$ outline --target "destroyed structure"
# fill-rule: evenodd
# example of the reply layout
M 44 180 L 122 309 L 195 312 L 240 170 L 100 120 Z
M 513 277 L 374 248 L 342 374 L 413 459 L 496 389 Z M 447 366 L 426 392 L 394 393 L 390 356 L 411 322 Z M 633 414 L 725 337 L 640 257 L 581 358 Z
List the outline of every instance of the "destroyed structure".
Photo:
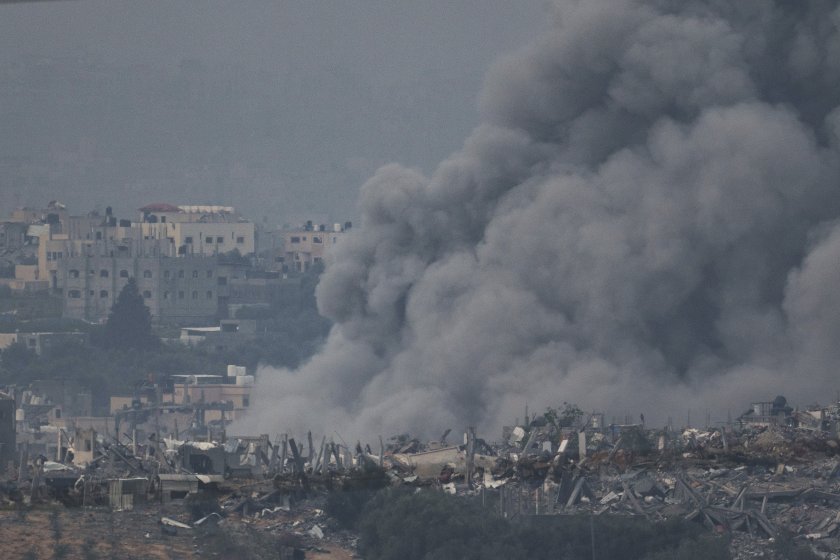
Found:
M 3 497 L 7 502 L 57 500 L 72 507 L 100 505 L 116 511 L 177 506 L 202 495 L 219 505 L 216 512 L 195 520 L 182 508 L 180 518 L 161 518 L 162 536 L 209 523 L 242 522 L 297 535 L 304 548 L 335 539 L 352 548 L 354 541 L 310 505 L 328 493 L 360 485 L 378 469 L 393 486 L 408 486 L 481 497 L 482 503 L 507 518 L 577 514 L 636 516 L 655 522 L 680 518 L 704 525 L 710 532 L 731 534 L 736 548 L 763 547 L 784 532 L 824 555 L 840 546 L 840 472 L 839 405 L 801 411 L 790 409 L 781 397 L 765 408 L 760 402 L 731 424 L 713 428 L 651 429 L 641 424 L 605 424 L 605 415 L 596 413 L 567 422 L 550 415 L 535 415 L 504 429 L 501 442 L 489 443 L 470 428 L 456 436 L 447 430 L 437 442 L 423 442 L 406 435 L 369 445 L 345 443 L 339 435 L 230 435 L 225 432 L 226 409 L 207 402 L 192 403 L 191 418 L 175 414 L 189 404 L 138 399 L 114 413 L 113 424 L 86 425 L 82 422 L 40 425 L 41 439 L 31 437 L 32 421 L 18 413 L 19 442 L 15 450 L 14 397 L 0 397 L 0 450 L 9 480 Z M 203 423 L 211 411 L 219 417 L 214 430 Z M 243 371 L 232 365 L 233 375 Z

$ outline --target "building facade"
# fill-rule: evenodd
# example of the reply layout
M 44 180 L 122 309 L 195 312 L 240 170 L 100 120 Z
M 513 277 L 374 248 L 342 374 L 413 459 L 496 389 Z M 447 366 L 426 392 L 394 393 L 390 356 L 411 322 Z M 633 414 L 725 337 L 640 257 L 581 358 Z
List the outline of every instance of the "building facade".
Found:
M 32 332 L 30 333 L 0 333 L 0 350 L 7 348 L 13 344 L 19 343 L 24 345 L 38 355 L 42 355 L 57 346 L 69 343 L 85 344 L 88 339 L 87 333 L 79 332 Z
M 329 253 L 335 250 L 352 225 L 349 221 L 342 225 L 336 222 L 331 229 L 324 225 L 313 225 L 310 221 L 302 228 L 283 233 L 283 270 L 287 272 L 306 272 L 315 264 L 323 262 Z
M 255 225 L 239 216 L 233 207 L 213 206 L 174 206 L 166 204 L 152 204 L 140 209 L 141 215 L 140 225 L 145 239 L 170 239 L 177 248 L 179 255 L 203 255 L 208 256 L 222 254 L 236 250 L 242 255 L 249 255 L 255 253 L 256 241 Z
M 199 324 L 211 322 L 226 316 L 229 279 L 237 276 L 236 267 L 243 264 L 238 259 L 222 258 L 235 249 L 241 255 L 253 254 L 255 244 L 255 225 L 240 218 L 232 208 L 212 206 L 176 206 L 158 204 L 141 208 L 141 221 L 119 220 L 108 209 L 104 216 L 93 213 L 80 217 L 57 215 L 45 227 L 39 237 L 36 277 L 64 299 L 64 317 L 104 322 L 120 293 L 130 278 L 134 278 L 154 321 L 176 324 Z
M 97 321 L 106 319 L 119 294 L 131 278 L 135 279 L 139 291 L 154 320 L 161 323 L 188 324 L 208 322 L 224 315 L 227 298 L 228 269 L 219 265 L 216 258 L 200 256 L 174 257 L 158 254 L 146 254 L 135 256 L 87 255 L 70 257 L 63 260 L 60 272 L 65 304 L 64 313 L 66 317 Z

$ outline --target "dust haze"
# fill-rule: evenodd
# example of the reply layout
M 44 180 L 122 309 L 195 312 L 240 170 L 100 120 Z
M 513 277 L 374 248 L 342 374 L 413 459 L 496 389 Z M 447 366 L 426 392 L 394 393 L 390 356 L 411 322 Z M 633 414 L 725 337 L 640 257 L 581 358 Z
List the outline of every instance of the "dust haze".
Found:
M 840 89 L 840 8 L 832 1 L 715 1 L 568 0 L 555 3 L 553 26 L 526 48 L 496 61 L 481 92 L 482 123 L 431 176 L 396 164 L 382 167 L 363 186 L 358 204 L 362 222 L 328 266 L 317 291 L 319 310 L 336 323 L 322 350 L 298 371 L 261 369 L 255 411 L 241 428 L 340 431 L 356 438 L 407 431 L 437 436 L 443 429 L 477 425 L 487 432 L 522 415 L 526 402 L 534 412 L 566 400 L 619 417 L 644 413 L 650 423 L 684 423 L 689 407 L 698 419 L 709 409 L 713 421 L 741 413 L 750 401 L 782 394 L 799 403 L 835 394 L 840 334 L 840 228 L 834 223 L 840 213 Z
M 525 43 L 544 17 L 546 0 L 429 0 L 411 3 L 387 0 L 161 1 L 74 0 L 0 5 L 0 198 L 4 215 L 20 204 L 39 207 L 56 198 L 78 214 L 111 206 L 118 215 L 130 216 L 150 202 L 232 205 L 253 221 L 270 225 L 355 220 L 353 209 L 360 185 L 384 163 L 398 161 L 430 171 L 460 144 L 477 122 L 476 99 L 484 73 L 498 55 Z

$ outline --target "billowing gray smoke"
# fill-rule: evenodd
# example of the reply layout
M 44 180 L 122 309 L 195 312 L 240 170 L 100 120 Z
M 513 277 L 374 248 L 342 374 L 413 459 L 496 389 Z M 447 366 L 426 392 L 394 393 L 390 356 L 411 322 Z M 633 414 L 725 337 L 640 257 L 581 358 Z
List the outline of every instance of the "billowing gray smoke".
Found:
M 644 412 L 649 419 L 683 421 L 687 411 L 739 414 L 750 400 L 785 394 L 793 401 L 828 400 L 840 386 L 840 226 L 833 225 L 840 209 L 840 9 L 834 0 L 570 0 L 557 3 L 554 31 L 520 53 L 500 61 L 490 73 L 481 100 L 484 123 L 431 178 L 393 164 L 383 168 L 361 189 L 362 224 L 328 268 L 317 291 L 320 310 L 336 323 L 322 351 L 298 371 L 261 370 L 256 412 L 247 423 L 262 430 L 336 429 L 365 437 L 407 431 L 433 434 L 471 424 L 489 431 L 520 414 L 527 402 L 533 410 L 567 401 L 620 416 Z

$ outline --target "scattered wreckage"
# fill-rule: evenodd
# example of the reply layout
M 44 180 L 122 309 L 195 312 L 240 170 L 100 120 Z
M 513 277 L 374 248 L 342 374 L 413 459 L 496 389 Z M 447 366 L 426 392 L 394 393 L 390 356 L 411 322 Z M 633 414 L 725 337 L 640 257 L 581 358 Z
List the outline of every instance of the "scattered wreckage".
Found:
M 808 544 L 825 557 L 840 546 L 840 442 L 837 435 L 837 411 L 802 414 L 783 406 L 768 407 L 721 428 L 651 429 L 642 424 L 605 425 L 600 414 L 568 426 L 534 414 L 526 423 L 505 428 L 501 442 L 489 443 L 467 428 L 462 443 L 447 443 L 448 429 L 438 441 L 424 442 L 406 435 L 378 441 L 374 448 L 306 434 L 305 438 L 257 436 L 225 437 L 219 442 L 133 436 L 129 445 L 87 429 L 69 435 L 57 462 L 23 448 L 15 477 L 0 486 L 0 495 L 9 502 L 29 503 L 53 498 L 71 506 L 105 506 L 115 511 L 182 505 L 183 516 L 161 516 L 159 524 L 163 535 L 235 522 L 299 539 L 288 553 L 292 558 L 298 549 L 338 541 L 352 550 L 355 540 L 324 515 L 324 502 L 329 492 L 392 486 L 427 487 L 454 494 L 473 495 L 505 517 L 561 515 L 637 515 L 653 522 L 679 518 L 699 523 L 716 533 L 731 533 L 738 541 L 767 542 L 784 534 Z

